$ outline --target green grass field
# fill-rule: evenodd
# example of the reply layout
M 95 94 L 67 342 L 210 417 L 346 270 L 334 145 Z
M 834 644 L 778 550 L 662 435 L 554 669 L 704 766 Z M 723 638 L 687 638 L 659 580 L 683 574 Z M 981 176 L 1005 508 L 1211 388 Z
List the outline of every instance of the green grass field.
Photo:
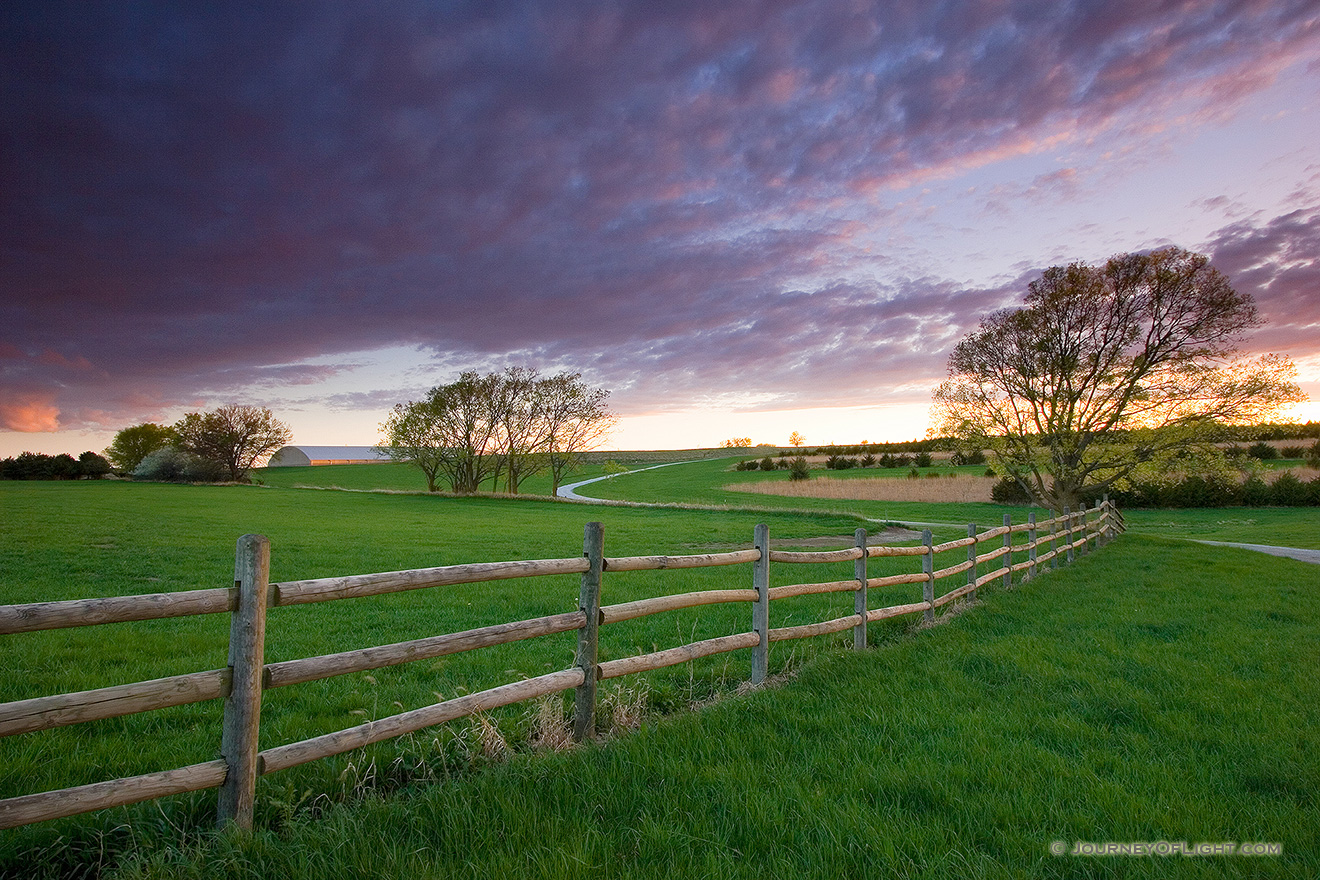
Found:
M 1007 593 L 995 588 L 975 610 L 926 631 L 902 621 L 872 627 L 872 652 L 841 652 L 842 635 L 776 645 L 771 670 L 797 674 L 779 687 L 734 697 L 748 665 L 747 651 L 604 684 L 606 718 L 644 719 L 642 730 L 561 754 L 534 750 L 542 706 L 520 706 L 268 777 L 258 785 L 258 832 L 249 838 L 212 836 L 213 791 L 0 832 L 0 876 L 749 876 L 1146 876 L 1144 859 L 1052 859 L 1051 840 L 1280 841 L 1283 857 L 1164 860 L 1158 870 L 1173 876 L 1307 876 L 1316 872 L 1319 765 L 1315 659 L 1320 642 L 1320 567 L 1143 534 L 1260 542 L 1261 524 L 1299 546 L 1320 546 L 1314 510 L 1131 512 L 1132 533 L 1106 551 Z M 835 536 L 843 547 L 861 518 L 997 524 L 1007 509 L 992 505 L 913 505 L 900 516 L 878 501 L 771 512 L 774 499 L 719 490 L 739 476 L 717 460 L 615 478 L 589 487 L 632 500 L 709 505 L 728 510 L 592 507 L 526 499 L 471 499 L 283 488 L 313 479 L 352 489 L 408 490 L 409 470 L 393 465 L 263 471 L 266 488 L 89 483 L 0 486 L 0 603 L 194 589 L 227 584 L 237 536 L 258 531 L 271 537 L 274 581 L 472 561 L 578 556 L 586 520 L 604 522 L 607 555 L 680 554 L 750 545 L 753 524 L 765 520 L 777 539 Z M 575 575 L 440 589 L 271 611 L 267 661 L 379 644 L 575 608 Z M 572 663 L 572 634 L 272 691 L 263 710 L 263 745 L 288 742 Z M 224 666 L 227 619 L 220 616 L 5 636 L 0 702 Z M 218 746 L 218 703 L 0 739 L 0 797 L 209 760 Z M 748 606 L 712 606 L 605 627 L 602 660 L 751 628 Z M 607 574 L 605 602 L 728 585 L 729 569 Z M 850 613 L 844 594 L 774 603 L 773 627 Z M 847 578 L 848 566 L 775 567 L 775 583 Z M 910 568 L 911 561 L 875 561 L 872 576 Z M 908 586 L 871 604 L 916 601 Z

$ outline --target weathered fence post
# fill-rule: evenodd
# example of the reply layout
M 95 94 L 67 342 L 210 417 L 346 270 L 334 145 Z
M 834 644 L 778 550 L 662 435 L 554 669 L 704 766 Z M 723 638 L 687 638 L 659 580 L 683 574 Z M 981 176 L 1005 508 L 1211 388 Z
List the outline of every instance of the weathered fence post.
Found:
M 753 605 L 753 630 L 759 635 L 760 641 L 753 649 L 750 681 L 751 685 L 761 685 L 765 680 L 768 672 L 769 588 L 769 560 L 770 550 L 767 524 L 756 524 L 754 531 L 754 545 L 761 553 L 760 558 L 753 563 L 753 587 L 757 593 L 757 598 Z
M 1082 536 L 1082 541 L 1079 555 L 1087 555 L 1090 550 L 1090 516 L 1091 510 L 1086 501 L 1082 501 L 1080 513 Z
M 603 525 L 599 522 L 588 522 L 584 531 L 584 554 L 589 564 L 588 570 L 582 574 L 579 607 L 586 617 L 584 626 L 579 630 L 577 654 L 575 666 L 583 672 L 583 682 L 576 688 L 573 726 L 573 739 L 578 742 L 594 737 L 597 683 L 599 678 L 598 655 L 598 638 L 601 613 L 600 604 L 603 564 Z
M 1037 540 L 1036 513 L 1033 511 L 1028 514 L 1029 531 L 1028 529 L 1029 543 L 1029 549 L 1028 553 L 1029 565 L 1028 569 L 1029 577 L 1033 579 L 1037 576 L 1037 549 L 1036 544 Z
M 228 658 L 231 685 L 224 702 L 220 754 L 227 765 L 225 781 L 220 787 L 217 819 L 220 827 L 231 823 L 246 831 L 252 828 L 258 764 L 259 736 L 267 597 L 269 580 L 270 542 L 264 535 L 247 534 L 238 539 L 235 562 L 236 607 L 232 614 Z
M 1051 557 L 1049 561 L 1049 566 L 1051 570 L 1057 570 L 1060 566 L 1060 560 L 1058 554 L 1059 524 L 1058 521 L 1060 517 L 1056 515 L 1052 515 L 1050 519 L 1050 537 Z
M 922 532 L 922 538 L 926 551 L 922 557 L 922 566 L 926 579 L 923 583 L 923 601 L 927 603 L 927 607 L 924 612 L 924 622 L 931 623 L 934 619 L 934 608 L 933 604 L 935 587 L 932 533 L 927 529 Z
M 968 599 L 974 601 L 976 598 L 976 591 L 974 588 L 977 579 L 977 530 L 975 524 L 968 524 L 968 537 L 973 541 L 968 547 L 968 560 L 970 564 L 967 577 L 967 584 L 973 588 L 968 594 Z
M 1012 585 L 1012 531 L 1005 532 L 1003 540 L 1003 545 L 1006 549 L 1004 557 L 1004 565 L 1006 569 L 1003 579 L 1003 585 L 1004 589 L 1010 589 Z M 1006 529 L 1011 527 L 1011 514 L 1004 514 L 1003 519 L 1003 524 Z
M 1066 562 L 1071 565 L 1075 560 L 1075 555 L 1073 546 L 1074 536 L 1074 517 L 1067 505 L 1063 509 L 1065 521 L 1066 537 Z
M 1110 503 L 1108 493 L 1104 493 L 1100 504 L 1101 516 L 1100 522 L 1101 526 L 1097 543 L 1098 547 L 1106 546 L 1111 537 L 1110 532 L 1111 525 L 1110 514 Z
M 864 528 L 858 528 L 855 532 L 855 545 L 861 552 L 861 556 L 855 562 L 855 577 L 858 582 L 855 598 L 855 614 L 861 615 L 861 620 L 854 628 L 854 649 L 863 650 L 867 645 L 867 624 L 866 615 L 868 608 L 868 578 L 867 533 Z

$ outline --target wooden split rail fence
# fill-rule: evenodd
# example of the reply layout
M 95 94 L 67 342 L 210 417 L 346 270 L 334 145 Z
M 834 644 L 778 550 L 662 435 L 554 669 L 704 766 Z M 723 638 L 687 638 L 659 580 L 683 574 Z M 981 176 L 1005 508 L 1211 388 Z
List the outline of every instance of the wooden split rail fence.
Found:
M 867 623 L 919 612 L 932 622 L 936 609 L 995 581 L 1009 587 L 1015 574 L 1056 566 L 1106 542 L 1124 529 L 1121 513 L 1107 500 L 1094 508 L 1012 526 L 1006 514 L 1003 526 L 979 533 L 969 524 L 968 537 L 935 545 L 928 530 L 920 546 L 868 546 L 866 530 L 858 529 L 852 549 L 806 552 L 770 550 L 768 526 L 757 525 L 751 549 L 687 556 L 605 557 L 601 524 L 587 523 L 581 558 L 464 564 L 427 569 L 268 583 L 270 544 L 264 536 L 247 535 L 238 540 L 234 588 L 0 606 L 0 634 L 215 613 L 232 614 L 227 667 L 124 685 L 0 704 L 0 737 L 215 699 L 224 699 L 220 758 L 176 769 L 0 800 L 0 829 L 192 791 L 219 788 L 218 822 L 251 828 L 257 777 L 501 706 L 574 689 L 573 735 L 579 741 L 594 735 L 597 682 L 735 650 L 751 649 L 750 682 L 759 685 L 767 676 L 769 643 L 853 630 L 855 648 L 865 648 Z M 567 631 L 578 631 L 577 659 L 571 668 L 507 684 L 291 744 L 259 749 L 257 734 L 264 690 Z M 581 574 L 579 610 L 381 646 L 267 664 L 263 662 L 267 608 L 369 596 L 431 587 L 563 574 Z M 627 658 L 598 662 L 597 642 L 599 626 L 682 608 L 732 601 L 752 604 L 751 630 Z M 707 590 L 601 606 L 603 573 L 751 565 L 751 588 Z M 813 624 L 770 628 L 770 602 L 791 597 L 834 592 L 854 593 L 853 613 Z M 770 587 L 770 564 L 841 563 L 854 562 L 852 579 Z M 922 585 L 921 601 L 873 609 L 868 606 L 868 589 L 907 584 Z M 921 572 L 868 578 L 869 558 L 920 556 Z M 934 555 L 966 546 L 967 561 L 936 571 Z M 936 582 L 966 572 L 965 582 L 936 597 Z M 1026 532 L 1026 542 L 1014 544 L 1014 536 Z M 998 565 L 982 574 L 984 562 Z

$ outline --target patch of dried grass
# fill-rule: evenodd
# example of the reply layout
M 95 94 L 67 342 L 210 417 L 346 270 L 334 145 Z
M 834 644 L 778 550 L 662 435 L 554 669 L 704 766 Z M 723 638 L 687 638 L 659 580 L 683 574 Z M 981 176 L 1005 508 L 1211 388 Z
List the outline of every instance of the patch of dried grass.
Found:
M 539 699 L 534 706 L 530 742 L 533 748 L 560 751 L 570 748 L 572 744 L 571 729 L 563 710 L 563 697 L 559 694 L 550 694 Z
M 960 503 L 991 502 L 991 488 L 998 482 L 997 478 L 962 474 L 950 477 L 921 478 L 887 477 L 846 479 L 819 477 L 804 481 L 760 481 L 724 486 L 726 490 L 774 495 L 830 499 Z

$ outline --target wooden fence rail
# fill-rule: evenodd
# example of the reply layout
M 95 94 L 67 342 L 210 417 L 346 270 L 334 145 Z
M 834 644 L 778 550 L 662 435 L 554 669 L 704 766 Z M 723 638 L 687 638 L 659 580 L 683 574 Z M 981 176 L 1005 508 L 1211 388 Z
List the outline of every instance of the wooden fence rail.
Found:
M 187 792 L 219 788 L 218 822 L 251 828 L 257 777 L 497 707 L 575 689 L 573 731 L 578 741 L 595 735 L 596 682 L 750 648 L 750 683 L 761 684 L 767 675 L 769 643 L 854 630 L 854 647 L 866 647 L 866 624 L 919 612 L 932 622 L 936 610 L 1000 579 L 1006 588 L 1019 571 L 1030 577 L 1106 543 L 1125 529 L 1122 515 L 1107 499 L 1100 505 L 1037 522 L 1033 513 L 1025 523 L 1000 526 L 936 545 L 927 530 L 918 546 L 868 545 L 865 530 L 858 529 L 853 548 L 823 551 L 769 550 L 768 527 L 757 525 L 752 548 L 724 553 L 672 556 L 606 557 L 600 523 L 587 523 L 581 558 L 469 564 L 268 584 L 270 542 L 255 534 L 238 539 L 234 587 L 189 592 L 0 606 L 0 635 L 118 622 L 226 612 L 232 615 L 227 668 L 0 704 L 0 736 L 32 733 L 65 725 L 223 698 L 220 759 L 155 773 L 0 800 L 0 829 Z M 563 574 L 581 575 L 578 611 L 315 657 L 264 664 L 266 608 L 451 585 Z M 507 684 L 294 743 L 259 749 L 260 711 L 265 690 L 569 631 L 578 632 L 577 656 L 571 668 Z M 599 662 L 599 626 L 712 603 L 751 603 L 751 629 L 636 656 Z M 751 565 L 751 586 L 667 595 L 601 606 L 601 585 L 605 573 Z M 853 613 L 821 622 L 770 628 L 769 603 L 797 596 L 853 592 Z M 769 587 L 771 565 L 853 563 L 853 578 Z M 868 606 L 868 589 L 921 583 L 922 600 L 879 608 Z M 867 561 L 874 558 L 920 556 L 920 572 L 868 577 Z M 967 560 L 936 570 L 936 554 L 967 547 Z M 964 582 L 937 596 L 936 582 L 965 572 Z

